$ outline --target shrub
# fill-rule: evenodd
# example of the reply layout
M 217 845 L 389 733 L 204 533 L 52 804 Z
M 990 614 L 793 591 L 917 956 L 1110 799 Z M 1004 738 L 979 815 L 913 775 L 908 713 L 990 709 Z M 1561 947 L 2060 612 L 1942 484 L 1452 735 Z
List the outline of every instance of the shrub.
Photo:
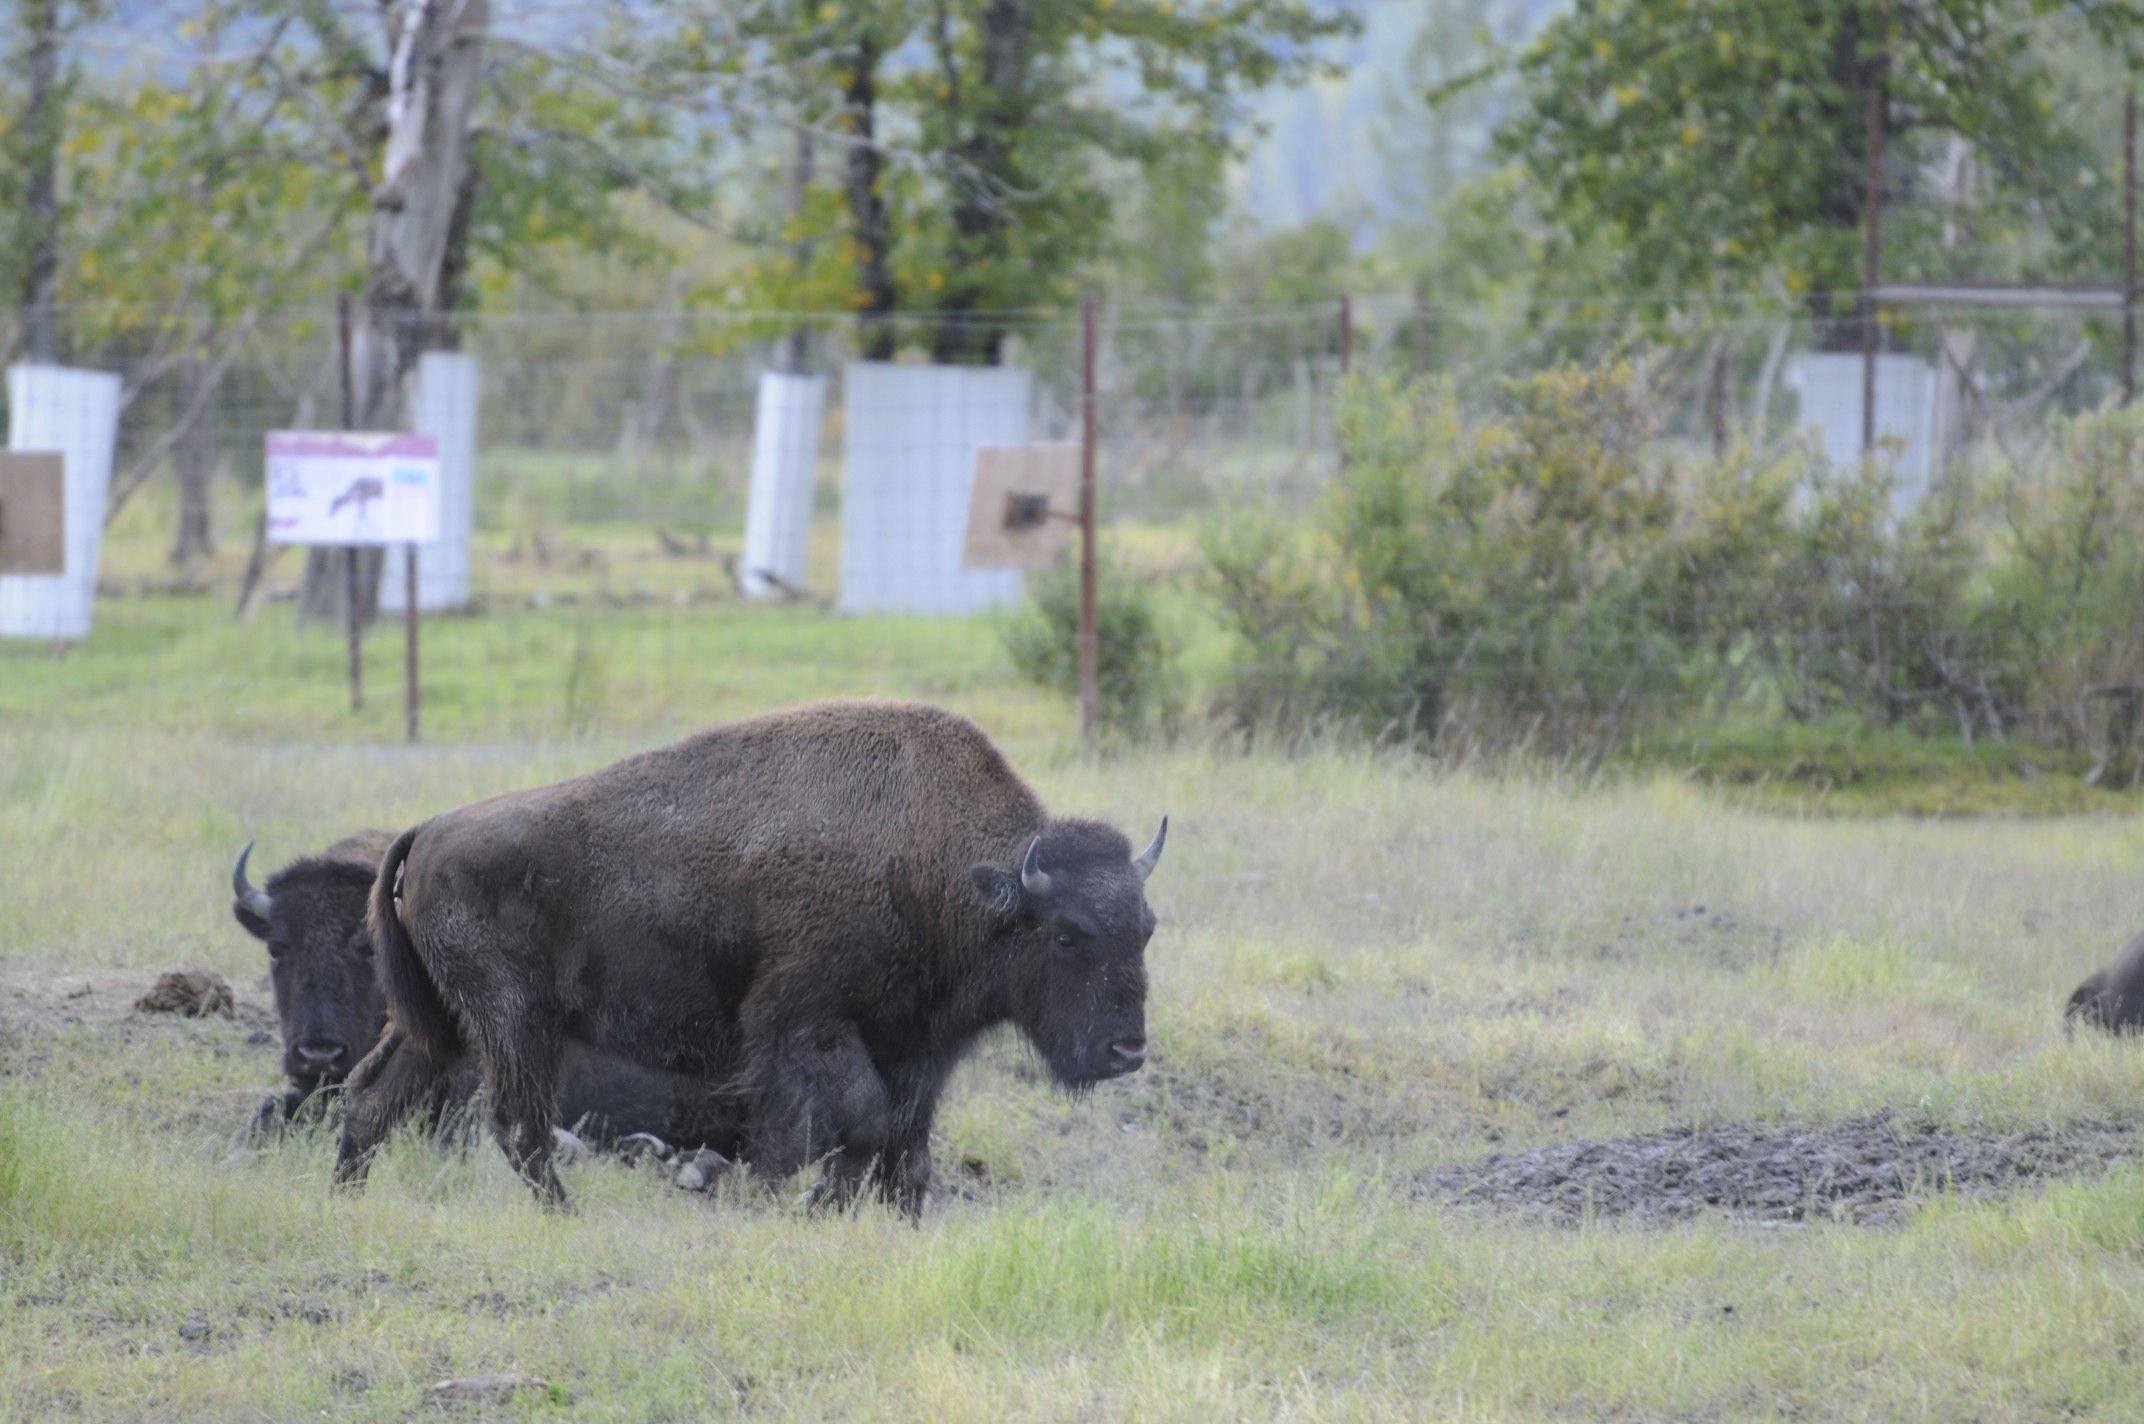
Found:
M 1182 706 L 1177 667 L 1178 644 L 1159 612 L 1157 591 L 1105 557 L 1097 561 L 1096 600 L 1098 711 L 1102 729 L 1116 735 L 1136 737 L 1172 730 Z M 1000 626 L 1002 643 L 1016 671 L 1030 682 L 1071 699 L 1078 696 L 1080 582 L 1077 567 L 1068 560 L 1029 576 L 1023 605 Z
M 1639 366 L 1623 360 L 1588 369 L 1567 368 L 1505 383 L 1491 418 L 1469 428 L 1447 387 L 1370 382 L 1351 386 L 1339 415 L 1346 464 L 1329 501 L 1308 533 L 1254 520 L 1216 527 L 1204 539 L 1204 587 L 1237 637 L 1238 656 L 1223 705 L 1240 720 L 1296 722 L 1313 715 L 1373 731 L 1491 746 L 1525 743 L 1560 752 L 1606 750 L 1633 721 L 1685 706 L 1735 679 L 1724 673 L 1747 657 L 1744 609 L 1763 596 L 1759 568 L 1775 557 L 1792 483 L 1779 470 L 1743 456 L 1687 474 L 1650 456 L 1656 433 Z
M 2144 412 L 2110 408 L 2058 424 L 2034 465 L 2012 472 L 1989 502 L 1994 531 L 1992 563 L 1977 622 L 1985 637 L 1999 637 L 2003 663 L 1997 670 L 1998 704 L 2013 726 L 2078 747 L 2094 741 L 2094 723 L 2104 722 L 2102 772 L 2125 785 L 2137 777 L 2133 734 L 2139 697 L 2144 694 Z
M 1320 723 L 1470 746 L 1525 745 L 1556 754 L 1601 754 L 1637 728 L 1732 706 L 1803 722 L 1850 716 L 1911 731 L 2043 738 L 2076 747 L 2099 743 L 2102 778 L 2126 783 L 2144 769 L 2135 737 L 2144 679 L 2144 416 L 2110 409 L 2060 424 L 2035 459 L 1970 478 L 1958 471 L 1904 512 L 1894 465 L 1886 456 L 1835 469 L 1798 443 L 1767 459 L 1745 450 L 1680 464 L 1660 441 L 1640 365 L 1615 361 L 1505 381 L 1481 420 L 1462 420 L 1449 386 L 1354 383 L 1340 407 L 1343 468 L 1317 518 L 1300 524 L 1241 517 L 1205 532 L 1201 581 L 1237 644 L 1221 708 L 1241 722 Z

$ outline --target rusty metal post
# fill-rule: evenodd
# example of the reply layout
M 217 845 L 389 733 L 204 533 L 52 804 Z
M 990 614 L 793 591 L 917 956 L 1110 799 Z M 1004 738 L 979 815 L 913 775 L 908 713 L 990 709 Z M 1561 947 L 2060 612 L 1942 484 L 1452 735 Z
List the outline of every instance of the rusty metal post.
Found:
M 2126 407 L 2133 401 L 2135 390 L 2136 330 L 2135 312 L 2138 268 L 2137 225 L 2137 95 L 2133 80 L 2124 101 L 2123 194 L 2124 263 L 2121 387 L 2122 404 Z
M 1865 179 L 1863 265 L 1861 302 L 1863 361 L 1862 425 L 1862 451 L 1865 458 L 1873 452 L 1876 442 L 1876 409 L 1879 326 L 1875 297 L 1879 266 L 1882 191 L 1881 166 L 1885 120 L 1885 96 L 1881 69 L 1870 80 L 1867 96 L 1865 154 Z
M 362 710 L 361 605 L 361 550 L 355 546 L 345 548 L 346 576 L 346 632 L 348 643 L 348 674 L 351 710 Z M 338 294 L 337 312 L 341 416 L 341 426 L 346 432 L 354 425 L 354 395 L 351 356 L 352 345 L 350 299 L 348 292 Z
M 405 665 L 406 736 L 410 743 L 419 741 L 420 709 L 419 644 L 419 545 L 413 542 L 407 546 L 405 565 Z
M 1096 576 L 1096 302 L 1091 289 L 1082 295 L 1082 418 L 1080 496 L 1080 621 L 1078 655 L 1078 678 L 1082 748 L 1090 756 L 1097 748 L 1099 706 Z

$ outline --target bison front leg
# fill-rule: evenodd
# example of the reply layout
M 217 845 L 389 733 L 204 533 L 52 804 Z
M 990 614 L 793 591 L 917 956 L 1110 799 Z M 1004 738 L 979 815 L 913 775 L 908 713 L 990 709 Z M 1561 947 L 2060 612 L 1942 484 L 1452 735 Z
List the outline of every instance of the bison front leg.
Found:
M 748 1052 L 757 1072 L 759 1088 L 746 1153 L 755 1173 L 770 1182 L 784 1179 L 815 1161 L 825 1161 L 824 1175 L 811 1194 L 813 1205 L 848 1205 L 886 1149 L 892 1122 L 891 1098 L 852 1023 L 807 1026 L 768 1033 Z
M 887 1074 L 895 1098 L 887 1147 L 875 1167 L 876 1186 L 884 1199 L 913 1221 L 919 1220 L 933 1179 L 933 1162 L 929 1141 L 944 1073 L 936 1064 L 920 1064 Z
M 415 1112 L 423 1111 L 436 1123 L 451 1104 L 455 1091 L 448 1066 L 435 1063 L 429 1056 L 409 1045 L 400 1032 L 391 1028 L 353 1071 L 343 1087 L 344 1115 L 333 1179 L 337 1187 L 362 1188 L 373 1156 L 397 1126 Z

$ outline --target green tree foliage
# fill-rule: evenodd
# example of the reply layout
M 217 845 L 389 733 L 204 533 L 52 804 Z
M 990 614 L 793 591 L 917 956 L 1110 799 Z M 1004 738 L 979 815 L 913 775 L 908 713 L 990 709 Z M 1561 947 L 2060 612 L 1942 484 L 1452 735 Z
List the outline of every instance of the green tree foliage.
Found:
M 2105 183 L 2078 134 L 2065 124 L 2039 37 L 2052 4 L 1997 0 L 1814 0 L 1788 6 L 1762 0 L 1584 0 L 1548 24 L 1516 57 L 1527 102 L 1499 130 L 1500 150 L 1523 165 L 1553 234 L 1567 243 L 1611 236 L 1622 281 L 1644 291 L 1697 295 L 1762 287 L 1810 298 L 1816 317 L 1840 315 L 1827 294 L 1857 286 L 1868 91 L 1881 86 L 1889 134 L 1883 174 L 1892 202 L 1909 197 L 1935 142 L 1953 134 L 1972 143 L 1998 180 L 1974 241 L 1985 250 L 1952 250 L 1944 260 L 1972 271 L 1995 249 L 2032 271 L 2070 272 L 2106 227 Z M 1932 260 L 1934 218 L 1908 207 L 1886 235 L 1887 273 L 1904 276 Z M 2136 23 L 2132 6 L 2087 6 L 2086 23 L 2108 40 L 2128 36 Z M 2018 251 L 2019 231 L 2047 234 Z
M 989 364 L 1000 358 L 1006 332 L 983 315 L 1062 301 L 1072 295 L 1077 269 L 1108 251 L 1122 176 L 1211 158 L 1246 135 L 1245 96 L 1265 84 L 1298 80 L 1315 71 L 1314 42 L 1354 28 L 1349 9 L 1294 0 L 1227 0 L 1211 5 L 1162 0 L 950 0 L 890 7 L 794 0 L 759 13 L 760 34 L 809 35 L 811 44 L 784 39 L 786 98 L 800 122 L 820 121 L 838 135 L 845 160 L 820 182 L 842 194 L 840 204 L 806 204 L 785 241 L 807 234 L 846 259 L 850 283 L 841 309 L 931 315 L 931 355 L 942 361 Z M 787 252 L 771 255 L 737 297 L 741 305 L 760 306 L 785 297 L 824 302 L 829 263 L 799 264 Z

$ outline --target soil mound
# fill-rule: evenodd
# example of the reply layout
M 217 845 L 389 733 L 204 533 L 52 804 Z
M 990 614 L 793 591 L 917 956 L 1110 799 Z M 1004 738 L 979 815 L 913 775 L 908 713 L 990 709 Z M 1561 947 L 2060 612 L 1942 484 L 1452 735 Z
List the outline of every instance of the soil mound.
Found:
M 235 998 L 229 985 L 221 976 L 209 971 L 191 969 L 165 973 L 159 977 L 151 989 L 136 1002 L 136 1010 L 143 1012 L 177 1013 L 189 1017 L 204 1017 L 214 1014 L 230 1017 L 235 1014 Z
M 1944 1192 L 1987 1194 L 2018 1189 L 2044 1179 L 2087 1173 L 2139 1154 L 2139 1122 L 2082 1121 L 2009 1132 L 1955 1130 L 1907 1124 L 1882 1114 L 1838 1123 L 1791 1127 L 1733 1124 L 1562 1144 L 1521 1152 L 1497 1153 L 1426 1175 L 1423 1194 L 1450 1202 L 1527 1213 L 1573 1225 L 1589 1214 L 1673 1223 L 1711 1212 L 1757 1221 L 1845 1220 L 1872 1224 L 1895 1220 L 1916 1200 Z

